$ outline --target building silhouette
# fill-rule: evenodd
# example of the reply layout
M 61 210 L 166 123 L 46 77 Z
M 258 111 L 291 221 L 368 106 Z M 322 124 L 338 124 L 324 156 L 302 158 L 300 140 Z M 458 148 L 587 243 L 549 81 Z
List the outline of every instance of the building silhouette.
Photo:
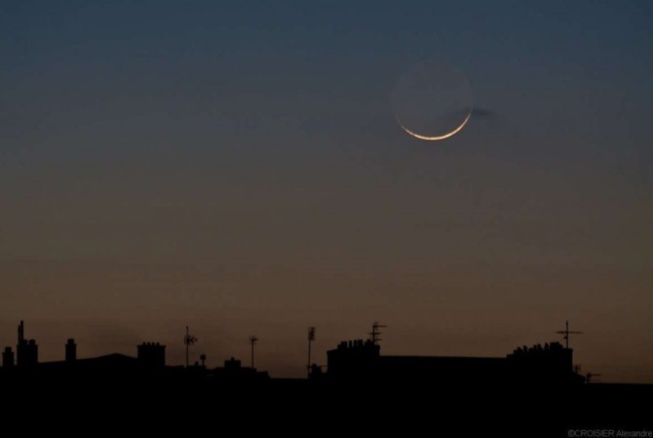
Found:
M 519 385 L 532 386 L 565 386 L 582 384 L 585 379 L 573 370 L 573 350 L 556 342 L 540 345 L 519 347 L 505 357 L 463 357 L 382 355 L 377 335 L 371 339 L 343 341 L 334 349 L 327 351 L 327 363 L 326 372 L 316 365 L 310 368 L 309 380 L 325 384 L 343 382 L 358 384 L 421 386 L 425 385 L 447 388 Z M 15 356 L 11 347 L 5 347 L 2 356 L 2 366 L 4 370 L 16 369 L 21 371 L 36 370 L 47 377 L 48 373 L 100 380 L 116 380 L 148 376 L 171 378 L 183 374 L 199 381 L 216 383 L 235 382 L 260 382 L 270 380 L 269 375 L 254 368 L 242 366 L 241 361 L 232 357 L 224 362 L 224 366 L 211 369 L 199 365 L 188 367 L 166 367 L 166 346 L 156 342 L 144 342 L 136 347 L 136 357 L 119 354 L 113 354 L 92 358 L 78 359 L 77 354 L 77 344 L 72 337 L 65 342 L 65 360 L 38 364 L 38 346 L 33 338 L 28 341 L 25 337 L 25 324 L 20 320 Z M 379 334 L 373 329 L 374 336 Z
M 584 378 L 574 372 L 572 364 L 573 350 L 556 343 L 520 348 L 504 357 L 453 357 L 431 356 L 385 356 L 380 354 L 380 346 L 372 340 L 342 341 L 337 348 L 327 352 L 327 376 L 333 381 L 364 382 L 369 383 L 419 385 L 436 385 L 440 387 L 494 386 L 517 385 L 569 385 L 582 383 Z
M 225 360 L 223 366 L 210 369 L 198 363 L 194 366 L 166 366 L 166 346 L 155 342 L 144 342 L 135 347 L 135 356 L 115 353 L 91 358 L 77 358 L 77 343 L 71 337 L 65 344 L 63 360 L 39 363 L 36 343 L 25 340 L 23 322 L 19 325 L 17 351 L 21 351 L 21 362 L 17 360 L 11 347 L 4 348 L 0 373 L 0 392 L 11 407 L 23 412 L 25 404 L 11 401 L 28 398 L 30 409 L 42 400 L 45 413 L 59 407 L 58 394 L 66 394 L 65 408 L 72 412 L 81 412 L 90 406 L 94 410 L 110 401 L 120 400 L 121 412 L 109 408 L 103 421 L 125 414 L 124 403 L 128 403 L 133 414 L 150 422 L 152 417 L 144 414 L 155 411 L 162 418 L 197 418 L 196 410 L 205 408 L 208 414 L 198 416 L 215 427 L 215 413 L 220 412 L 222 422 L 240 421 L 244 413 L 252 418 L 278 410 L 285 428 L 288 424 L 289 414 L 302 413 L 320 425 L 334 425 L 334 433 L 353 432 L 350 423 L 358 420 L 366 436 L 375 428 L 381 432 L 388 432 L 387 422 L 394 419 L 403 434 L 405 426 L 419 420 L 436 432 L 444 422 L 454 421 L 454 430 L 468 432 L 468 424 L 460 424 L 461 413 L 483 429 L 479 433 L 485 434 L 493 423 L 498 436 L 509 436 L 502 432 L 533 418 L 538 421 L 534 436 L 552 437 L 572 427 L 592 425 L 591 419 L 615 418 L 622 424 L 641 426 L 650 418 L 650 407 L 639 401 L 653 398 L 653 385 L 588 384 L 573 369 L 573 351 L 557 343 L 520 347 L 503 357 L 459 357 L 382 355 L 377 339 L 347 341 L 328 351 L 326 372 L 313 363 L 308 378 L 271 378 L 267 372 L 243 365 L 241 361 L 233 357 Z M 499 416 L 489 413 L 494 406 L 500 408 Z M 517 436 L 523 436 L 524 429 L 516 428 Z M 54 393 L 58 401 L 51 401 Z

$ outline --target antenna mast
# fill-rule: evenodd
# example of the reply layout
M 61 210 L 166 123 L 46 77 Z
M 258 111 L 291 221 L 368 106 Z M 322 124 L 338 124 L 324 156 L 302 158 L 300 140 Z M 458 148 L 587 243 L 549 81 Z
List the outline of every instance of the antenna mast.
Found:
M 253 370 L 254 366 L 254 350 L 255 344 L 258 340 L 259 339 L 255 336 L 250 336 L 249 341 L 251 345 L 251 367 Z
M 583 334 L 583 332 L 579 331 L 570 331 L 569 328 L 569 322 L 567 319 L 564 331 L 558 331 L 555 333 L 560 334 L 564 334 L 563 338 L 565 341 L 565 346 L 568 350 L 569 348 L 569 335 L 574 334 L 574 335 L 579 334 Z
M 186 334 L 184 337 L 184 343 L 186 347 L 186 367 L 190 366 L 189 365 L 189 346 L 193 345 L 197 340 L 198 339 L 194 336 L 189 334 L 189 328 L 190 327 L 186 326 Z
M 388 327 L 386 325 L 382 325 L 379 323 L 375 321 L 372 326 L 372 332 L 371 332 L 367 334 L 371 335 L 371 340 L 374 345 L 378 345 L 379 344 L 377 343 L 381 341 L 380 334 L 381 336 L 381 332 L 379 329 Z
M 312 343 L 315 339 L 315 334 L 316 330 L 315 327 L 309 327 L 308 330 L 308 352 L 307 373 L 307 378 L 310 378 L 311 366 L 311 347 Z

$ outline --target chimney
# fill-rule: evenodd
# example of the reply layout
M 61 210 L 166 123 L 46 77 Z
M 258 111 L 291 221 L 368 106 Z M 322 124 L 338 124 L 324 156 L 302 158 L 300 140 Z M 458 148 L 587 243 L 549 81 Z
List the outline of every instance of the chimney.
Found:
M 13 368 L 14 364 L 14 354 L 11 348 L 12 347 L 6 347 L 3 352 L 2 355 L 2 364 L 4 368 Z
M 69 338 L 65 346 L 65 361 L 68 363 L 72 363 L 76 361 L 77 357 L 76 344 L 73 338 Z
M 144 367 L 152 369 L 165 368 L 165 346 L 158 343 L 149 342 L 145 342 L 137 346 L 138 355 L 137 356 L 139 363 Z
M 35 340 L 34 339 L 30 339 L 28 343 L 28 365 L 31 367 L 35 367 L 38 363 L 38 345 L 37 345 Z
M 22 319 L 18 327 L 18 342 L 20 345 L 23 341 L 24 343 L 24 322 Z

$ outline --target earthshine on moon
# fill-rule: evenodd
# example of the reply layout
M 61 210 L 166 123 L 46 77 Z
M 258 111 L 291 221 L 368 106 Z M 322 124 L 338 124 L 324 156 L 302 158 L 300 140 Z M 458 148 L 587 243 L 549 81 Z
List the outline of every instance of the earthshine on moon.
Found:
M 431 61 L 423 61 L 412 66 L 398 79 L 392 95 L 394 114 L 399 126 L 408 134 L 421 140 L 432 141 L 444 140 L 451 137 L 460 132 L 469 121 L 472 111 L 472 90 L 464 74 L 445 63 L 438 63 Z

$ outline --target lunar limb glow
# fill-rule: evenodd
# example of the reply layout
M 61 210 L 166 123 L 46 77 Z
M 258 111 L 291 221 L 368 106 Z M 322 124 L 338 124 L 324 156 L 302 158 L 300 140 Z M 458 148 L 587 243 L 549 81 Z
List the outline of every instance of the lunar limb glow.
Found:
M 461 131 L 466 125 L 471 117 L 473 104 L 472 91 L 467 79 L 463 73 L 444 61 L 421 61 L 409 67 L 398 79 L 392 94 L 392 101 L 395 118 L 402 129 L 410 135 L 421 140 L 430 141 L 444 140 L 453 136 Z
M 435 141 L 442 140 L 449 138 L 461 131 L 466 124 L 469 120 L 471 116 L 471 111 L 464 120 L 461 125 L 454 130 L 446 134 L 439 136 L 435 136 L 431 137 L 418 134 L 412 131 L 404 126 L 397 120 L 401 128 L 410 135 L 421 140 L 431 141 Z

